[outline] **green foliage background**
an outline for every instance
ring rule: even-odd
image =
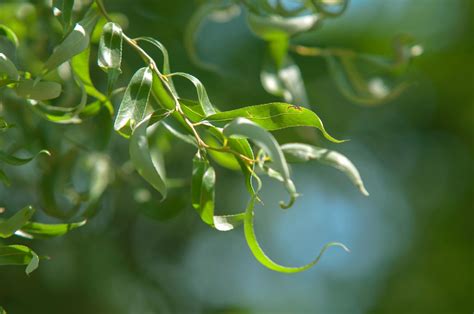
[[[278,131],[275,136],[282,142],[288,142],[296,136],[344,152],[358,167],[372,196],[364,198],[338,173],[314,163],[293,169],[303,195],[290,212],[274,212],[283,191],[277,184],[267,180],[262,195],[266,206],[258,209],[256,228],[264,248],[273,256],[286,264],[302,264],[310,260],[324,243],[335,240],[348,244],[352,253],[329,252],[315,269],[291,276],[269,271],[256,262],[246,246],[242,232],[218,233],[204,225],[191,207],[189,187],[172,192],[165,203],[159,204],[160,195],[127,167],[128,149],[124,139],[112,133],[111,158],[123,171],[106,193],[100,214],[83,227],[63,237],[45,241],[23,242],[50,256],[36,272],[27,277],[21,267],[0,267],[0,304],[11,313],[222,313],[310,312],[325,313],[462,313],[472,311],[473,279],[473,134],[474,115],[473,4],[468,0],[379,1],[373,0],[354,0],[342,17],[325,22],[321,28],[300,40],[312,46],[349,48],[358,51],[391,55],[390,39],[401,33],[411,34],[424,47],[424,54],[413,61],[407,75],[415,84],[393,101],[374,107],[357,106],[344,98],[330,77],[325,63],[320,59],[294,56],[302,71],[311,106],[322,119],[331,135],[352,140],[336,147],[309,133],[299,134],[294,131]],[[219,75],[194,66],[185,50],[183,39],[187,23],[199,4],[194,1],[105,1],[110,12],[121,12],[128,23],[127,35],[156,37],[168,48],[173,70],[191,73],[200,78],[213,102],[223,110],[280,100],[265,93],[259,81],[264,45],[248,30],[243,17],[238,17],[225,24],[205,23],[197,46],[200,57],[219,66]],[[88,127],[54,125],[39,118],[18,104],[1,100],[0,113],[11,123],[22,126],[27,134],[11,129],[2,141],[20,144],[32,153],[71,137],[85,150],[101,147],[99,134],[106,131],[99,117],[87,122]],[[50,11],[32,13],[28,4],[13,12],[6,9],[20,1],[1,2],[0,22],[14,28],[21,40],[32,44],[34,51],[23,51],[25,61],[31,53],[47,59],[52,43],[61,39],[41,20],[50,15]],[[0,187],[0,207],[19,208],[36,203],[42,169],[55,160],[40,157],[34,164],[7,170],[12,179],[12,188]],[[217,203],[230,208],[243,208],[247,200],[241,179],[229,171],[218,169]],[[190,177],[193,150],[181,142],[174,142],[167,153],[167,170],[175,177]],[[142,64],[137,56],[127,47],[118,84],[123,86]],[[180,80],[179,90],[191,98],[196,91]],[[91,67],[93,79],[105,82],[105,74]],[[41,65],[29,64],[24,68],[35,68]]]

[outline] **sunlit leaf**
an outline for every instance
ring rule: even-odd
[[[345,156],[338,152],[301,143],[289,143],[281,146],[281,148],[285,155],[288,162],[306,162],[310,160],[315,160],[333,167],[343,172],[360,191],[364,195],[368,196],[369,194],[365,188],[359,172],[352,162]]]
[[[4,54],[5,56],[11,60],[15,60],[16,54],[16,48],[18,47],[19,43],[18,38],[11,28],[3,24],[0,24],[0,52]]]
[[[333,142],[338,143],[344,142],[334,138],[327,133],[320,118],[311,110],[304,108],[298,108],[290,104],[284,103],[270,103],[245,107],[233,110],[220,112],[207,117],[206,120],[219,125],[227,123],[239,117],[243,117],[252,121],[267,130],[271,131],[291,127],[298,127],[302,126],[309,127],[313,127],[319,129],[323,134],[325,138]]]
[[[108,93],[110,94],[121,72],[122,50],[122,43],[123,39],[121,27],[117,24],[112,22],[109,22],[104,25],[99,44],[98,64],[108,75]]]
[[[54,50],[51,56],[49,57],[44,66],[43,75],[58,67],[60,65],[86,49],[89,45],[90,35],[99,17],[97,7],[94,3],[88,11],[83,19],[74,26],[74,28]]]
[[[133,76],[126,90],[117,114],[114,125],[114,129],[127,138],[132,133],[134,129],[145,117],[147,107],[153,79],[152,70],[148,67],[142,67]]]
[[[61,236],[77,228],[81,227],[85,225],[87,221],[83,219],[83,221],[73,223],[55,224],[47,224],[35,222],[29,222],[22,226],[21,229],[16,231],[15,234],[18,236],[27,238],[31,239],[36,238],[49,238],[54,237]]]
[[[165,177],[164,165],[160,164],[158,159],[151,156],[147,135],[147,129],[149,122],[149,117],[140,122],[134,130],[130,139],[129,150],[131,160],[138,173],[162,195],[163,199],[166,198],[167,192]]]
[[[7,219],[0,222],[0,237],[4,238],[8,238],[21,228],[30,220],[36,210],[30,206],[27,206],[16,213],[11,217]]]
[[[213,221],[215,202],[215,183],[216,179],[215,172],[212,166],[210,166],[209,161],[198,154],[193,159],[192,188],[192,204],[204,222],[212,226],[214,221]]]
[[[73,5],[74,5],[74,0],[53,0],[53,13],[56,17],[60,23],[62,25],[65,32],[68,31],[71,25],[71,21]]]
[[[47,81],[40,81],[38,82],[34,80],[23,80],[18,83],[14,89],[18,96],[23,97],[28,99],[41,100],[47,100],[57,98],[61,93],[62,89],[61,84],[55,82]]]
[[[39,257],[34,251],[27,247],[22,245],[10,245],[8,246],[0,246],[0,266],[7,265],[27,265],[25,271],[28,276],[33,271],[39,266]]]
[[[45,150],[41,150],[35,155],[31,157],[25,158],[16,157],[8,154],[2,151],[0,151],[0,162],[3,162],[8,164],[17,166],[22,165],[28,163],[37,157],[38,155],[43,154],[50,156],[51,155],[49,151]]]
[[[304,271],[316,265],[319,261],[327,249],[333,246],[341,247],[343,249],[347,252],[349,252],[349,250],[344,244],[336,242],[330,242],[323,246],[318,255],[313,261],[303,266],[297,267],[288,267],[278,264],[268,257],[263,250],[259,244],[257,240],[254,228],[254,215],[255,197],[252,197],[247,207],[245,215],[244,226],[244,231],[246,240],[249,247],[255,257],[261,264],[270,269],[278,272],[287,273],[296,273]]]
[[[87,94],[103,102],[107,101],[107,98],[99,91],[95,87],[91,79],[90,74],[89,66],[90,52],[90,48],[88,47],[82,52],[75,56],[71,60],[71,66],[73,70],[75,75],[82,83]]]

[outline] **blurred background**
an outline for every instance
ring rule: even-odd
[[[246,245],[242,229],[221,233],[204,225],[189,203],[189,182],[171,192],[169,200],[159,204],[160,196],[129,168],[127,141],[113,133],[106,151],[119,172],[103,197],[101,213],[85,226],[61,238],[34,241],[29,245],[41,254],[51,256],[28,278],[21,267],[0,267],[0,304],[10,313],[377,313],[471,313],[474,309],[473,177],[474,173],[474,2],[470,0],[352,0],[344,16],[325,21],[317,30],[298,39],[301,44],[318,47],[335,47],[392,56],[391,39],[400,34],[409,34],[423,49],[423,54],[412,61],[403,78],[413,83],[396,99],[377,106],[356,105],[340,93],[323,59],[293,55],[301,70],[312,108],[323,120],[328,131],[337,138],[350,138],[349,142],[337,145],[309,136],[309,142],[338,150],[350,158],[358,168],[371,197],[363,197],[340,172],[315,162],[294,167],[295,182],[302,196],[290,211],[277,210],[282,190],[275,182],[265,179],[262,197],[266,205],[256,209],[256,233],[269,256],[285,265],[300,265],[313,259],[322,245],[329,241],[343,241],[351,250],[350,255],[338,249],[329,250],[317,266],[303,273],[288,275],[272,272],[257,262]],[[201,2],[195,1],[116,0],[104,2],[110,12],[119,12],[129,36],[149,36],[159,39],[169,50],[172,70],[192,73],[203,81],[213,103],[222,110],[279,100],[263,91],[259,78],[265,44],[248,30],[243,12],[224,24],[206,21],[198,35],[196,48],[201,58],[219,66],[219,74],[204,70],[193,64],[185,50],[183,39],[187,23]],[[11,123],[26,126],[19,130],[13,129],[0,139],[4,145],[15,143],[32,151],[41,148],[55,149],[60,142],[71,138],[87,151],[95,150],[94,134],[110,132],[99,116],[79,126],[57,125],[42,120],[14,102],[2,101],[0,112]],[[2,1],[0,5],[0,22],[13,28],[29,51],[20,51],[24,69],[35,66],[28,63],[28,54],[48,57],[44,42],[59,40],[61,35],[48,32],[44,22],[52,15],[44,2]],[[0,186],[0,207],[17,209],[29,204],[42,208],[38,194],[44,167],[53,161],[42,158],[28,166],[4,169],[12,179],[12,187]],[[220,167],[217,171],[217,212],[242,210],[248,200],[241,176]],[[174,140],[164,154],[169,177],[190,178],[193,150],[189,145]],[[130,49],[124,49],[124,68],[120,83],[124,86],[141,62]],[[302,133],[283,131],[275,133],[280,142],[297,141]],[[92,65],[93,79],[103,83],[106,76]],[[191,98],[195,91],[184,83],[177,87]],[[41,212],[37,219],[49,221]]]

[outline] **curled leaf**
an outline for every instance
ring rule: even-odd
[[[13,156],[6,153],[2,151],[0,151],[0,161],[8,164],[16,166],[23,165],[30,162],[31,161],[37,157],[38,155],[43,154],[50,156],[51,155],[49,151],[45,150],[41,150],[35,155],[31,157],[27,158],[22,158]]]
[[[26,238],[30,239],[39,238],[49,238],[54,237],[61,236],[75,229],[83,226],[86,224],[87,220],[77,222],[73,223],[55,224],[47,224],[35,222],[29,222],[22,226],[21,229],[16,231],[15,235]]]
[[[5,238],[12,236],[15,232],[21,228],[30,220],[36,210],[30,206],[27,206],[19,211],[11,217],[5,220],[0,220],[0,237]]]
[[[28,276],[33,271],[39,266],[39,257],[34,251],[27,247],[22,245],[9,245],[7,246],[0,246],[0,266],[7,265],[27,265],[25,271]]]
[[[341,153],[323,148],[300,143],[289,143],[281,146],[281,148],[289,162],[306,162],[310,160],[316,160],[324,164],[326,164],[343,172],[359,190],[363,195],[368,196],[369,194],[366,189],[359,173],[357,169],[349,159]]]
[[[208,160],[204,158],[198,153],[193,160],[192,190],[192,204],[204,222],[212,226],[214,222],[215,192],[215,185],[216,177],[214,169],[210,164]]]

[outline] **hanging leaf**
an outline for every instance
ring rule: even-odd
[[[0,52],[4,54],[7,58],[11,60],[15,60],[16,54],[16,48],[18,47],[19,43],[18,38],[11,28],[3,24],[0,24]]]
[[[295,189],[295,187],[290,177],[290,172],[285,158],[278,143],[272,135],[264,129],[251,121],[244,118],[237,118],[223,128],[223,134],[228,137],[244,137],[249,139],[254,142],[264,150],[271,159],[271,167],[281,174],[284,180],[284,185],[289,193],[291,198],[289,203],[280,202],[280,206],[283,208],[290,208],[298,195]]]
[[[210,165],[208,160],[204,158],[198,153],[193,160],[192,187],[192,204],[204,222],[212,226],[214,222],[215,192],[215,182],[216,178],[214,168]]]
[[[163,199],[166,198],[167,192],[167,188],[165,178],[165,172],[164,165],[160,163],[157,158],[152,158],[148,144],[147,131],[146,131],[151,118],[146,118],[137,125],[130,138],[129,151],[131,160],[138,173],[161,194]],[[158,118],[161,119],[167,115],[163,114]]]
[[[84,18],[74,26],[74,28],[55,49],[44,65],[43,76],[63,63],[71,59],[71,58],[85,50],[89,45],[90,39],[90,35],[99,17],[98,9],[95,3],[94,3],[87,12]]]
[[[220,126],[233,120],[239,117],[243,117],[254,122],[263,128],[269,131],[277,130],[290,127],[313,127],[319,129],[323,134],[325,138],[335,143],[345,142],[336,139],[327,133],[320,118],[311,110],[304,108],[297,108],[291,104],[283,103],[269,103],[259,105],[244,107],[233,110],[220,112],[207,117],[206,120]]]
[[[0,246],[0,266],[7,265],[27,265],[25,271],[28,276],[33,271],[39,266],[39,257],[34,251],[27,247],[22,245],[10,245],[8,246]]]
[[[15,235],[26,238],[30,239],[34,239],[38,238],[42,239],[61,236],[75,229],[84,226],[88,220],[84,220],[82,221],[73,223],[57,224],[47,224],[35,222],[29,222],[22,226],[21,229],[16,231]]]
[[[60,84],[55,82],[47,81],[40,81],[38,82],[34,80],[23,80],[18,83],[14,89],[18,96],[23,97],[29,99],[40,100],[47,100],[57,98],[61,94],[62,88]]]
[[[121,27],[117,24],[112,22],[109,22],[104,25],[99,44],[98,64],[108,75],[108,93],[110,94],[121,72],[122,50],[122,43],[123,39]]]
[[[316,265],[319,261],[327,249],[333,246],[341,247],[343,249],[347,252],[349,252],[349,250],[344,244],[336,242],[330,242],[323,246],[318,255],[313,261],[303,266],[297,267],[288,267],[278,264],[268,257],[263,250],[259,244],[257,240],[254,228],[254,215],[255,197],[252,197],[248,205],[245,213],[244,228],[245,237],[248,245],[253,254],[258,261],[263,265],[271,270],[280,272],[285,273],[296,273],[304,271]]]
[[[363,195],[368,196],[369,194],[366,190],[360,175],[357,169],[349,159],[341,153],[323,148],[300,143],[289,143],[281,146],[281,148],[285,155],[288,162],[306,162],[312,160],[316,160],[324,164],[326,164],[343,172],[359,190]]]
[[[169,76],[180,76],[185,78],[192,82],[196,89],[198,97],[198,101],[202,108],[202,109],[206,116],[214,114],[217,112],[215,108],[210,101],[205,88],[201,81],[195,77],[187,73],[180,72],[176,72],[168,75]]]
[[[134,74],[126,90],[117,114],[113,128],[125,137],[129,137],[135,128],[145,117],[147,107],[153,79],[152,70],[148,67],[143,67]]]
[[[91,79],[90,74],[89,66],[90,52],[90,47],[87,47],[85,50],[71,59],[71,66],[74,72],[76,78],[81,81],[87,94],[94,97],[102,102],[108,101],[106,96],[96,89]]]
[[[5,220],[0,220],[0,238],[7,238],[11,236],[18,230],[22,227],[30,220],[36,210],[30,206],[27,206],[19,211],[11,217]]]

